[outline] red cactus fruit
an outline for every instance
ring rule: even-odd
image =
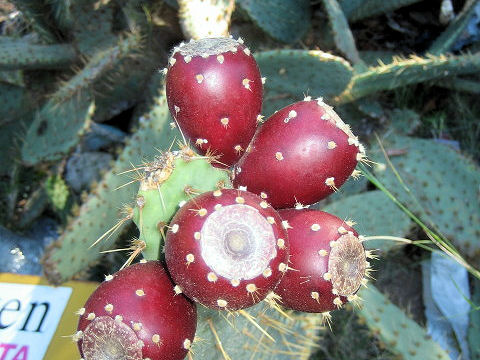
[[[290,105],[273,114],[257,131],[243,156],[234,168],[234,186],[246,186],[249,191],[266,196],[271,205],[276,208],[292,208],[298,202],[304,205],[312,204],[326,197],[341,186],[350,175],[356,176],[355,167],[365,156],[364,149],[350,129],[339,117],[330,106],[326,105],[321,99],[314,100],[307,99]]]
[[[107,276],[106,281],[100,285],[90,297],[85,306],[79,312],[80,316],[77,333],[74,337],[77,341],[83,360],[116,360],[120,359],[141,360],[147,359],[156,360],[181,360],[186,356],[195,335],[197,314],[195,304],[183,296],[175,294],[173,283],[159,261],[149,261],[130,266],[118,272],[112,276]]]
[[[237,310],[251,306],[265,298],[272,289],[276,286],[287,269],[288,253],[288,243],[286,231],[277,212],[263,199],[249,192],[231,189],[224,189],[202,194],[182,206],[172,220],[166,237],[165,254],[168,269],[174,281],[178,285],[177,289],[193,300],[211,308]]]
[[[169,108],[172,115],[177,121],[182,131],[196,146],[201,153],[206,154],[208,150],[215,155],[220,155],[219,161],[229,166],[238,160],[254,134],[262,103],[262,81],[256,61],[241,39],[225,38],[207,38],[188,42],[176,47],[169,61],[166,78],[166,91]]]
[[[287,272],[275,290],[275,293],[279,295],[284,306],[298,311],[323,313],[340,307],[348,301],[357,301],[359,297],[355,295],[361,284],[366,282],[365,276],[368,272],[369,266],[366,258],[367,254],[354,229],[341,219],[324,211],[303,209],[287,209],[279,211],[283,220],[288,222],[288,233],[290,245],[290,259],[289,266],[293,269]]]

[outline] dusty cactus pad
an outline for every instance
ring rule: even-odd
[[[313,204],[328,196],[337,189],[353,174],[358,161],[364,160],[365,154],[363,147],[348,125],[344,123],[331,107],[324,103],[322,99],[313,100],[308,97],[303,101],[292,104],[276,112],[259,128],[245,153],[235,167],[234,187],[245,186],[247,190],[259,194],[263,193],[268,196],[267,200],[276,208],[292,208],[298,202],[304,205]]]
[[[288,222],[288,232],[290,247],[289,267],[293,269],[287,272],[274,291],[282,298],[282,303],[285,307],[304,312],[326,312],[339,308],[348,301],[354,301],[358,300],[356,293],[368,274],[369,266],[366,253],[356,231],[343,220],[335,216],[319,210],[297,209],[280,210],[283,221]]]
[[[265,298],[270,291],[276,286],[287,269],[288,255],[288,244],[287,235],[279,215],[264,199],[249,192],[231,189],[225,189],[202,194],[182,206],[172,220],[166,237],[165,253],[168,270],[177,286],[177,290],[195,301],[212,308],[235,310],[251,306]]]
[[[237,161],[253,136],[261,109],[263,85],[258,66],[249,49],[243,45],[243,41],[230,38],[206,38],[183,43],[176,47],[169,61],[166,78],[166,89],[169,108],[184,134],[194,143],[198,150],[204,154],[209,151],[221,156],[219,160],[228,166]]]
[[[84,307],[78,311],[80,317],[77,331],[73,338],[77,341],[83,360],[116,360],[120,359],[139,360],[149,359],[162,360],[180,360],[184,358],[189,350],[194,338],[196,327],[197,314],[195,305],[182,295],[175,294],[173,284],[160,262],[156,261],[135,264],[120,271],[114,275],[106,277],[106,281],[100,285],[90,297]]]

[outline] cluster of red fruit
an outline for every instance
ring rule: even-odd
[[[356,292],[365,280],[368,264],[362,243],[352,224],[325,212],[308,209],[308,205],[318,202],[340,187],[349,177],[356,175],[355,167],[365,156],[363,147],[350,129],[322,99],[305,98],[278,111],[259,127],[264,82],[254,58],[242,41],[229,38],[194,40],[175,49],[166,72],[167,99],[171,113],[184,135],[194,143],[200,153],[216,157],[215,166],[232,167],[232,179],[235,189],[222,189],[202,194],[183,204],[171,221],[165,243],[165,258],[168,275],[159,261],[143,262],[129,267],[108,278],[91,297],[82,310],[76,338],[84,359],[182,359],[191,348],[196,328],[196,302],[211,308],[233,311],[249,307],[265,299],[277,299],[284,307],[298,311],[326,313],[356,298]]]

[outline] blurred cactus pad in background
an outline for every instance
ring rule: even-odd
[[[175,45],[192,39],[226,36],[244,39],[265,78],[262,113],[264,120],[281,108],[306,97],[321,98],[333,107],[365,146],[369,162],[358,167],[361,177],[350,180],[329,198],[311,206],[353,221],[367,249],[376,249],[377,258],[371,261],[374,280],[360,290],[361,306],[333,311],[331,321],[326,326],[317,314],[289,313],[289,318],[260,304],[247,310],[250,315],[231,320],[219,312],[199,307],[197,337],[188,356],[198,360],[299,359],[419,359],[480,359],[480,106],[480,1],[476,0],[13,0],[0,2],[0,250],[0,272],[43,273],[53,285],[72,279],[102,281],[105,274],[115,273],[128,259],[140,234],[132,221],[140,176],[137,170],[169,149],[178,150],[183,138],[168,109],[163,71]],[[464,285],[437,270],[433,254],[441,254],[468,277]],[[197,177],[215,179],[201,191],[213,190],[218,180],[228,184],[228,177],[204,163],[191,167]],[[466,299],[467,307],[460,311],[437,302],[439,294]],[[277,341],[273,342],[249,320],[253,317]],[[155,223],[147,230],[159,235]],[[174,194],[175,207],[183,199]],[[175,210],[163,219],[167,224]],[[433,321],[432,307],[439,313]]]

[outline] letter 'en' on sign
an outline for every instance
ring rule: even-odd
[[[0,283],[0,360],[42,360],[53,336],[72,292],[72,287],[55,287],[40,285],[5,283]]]

